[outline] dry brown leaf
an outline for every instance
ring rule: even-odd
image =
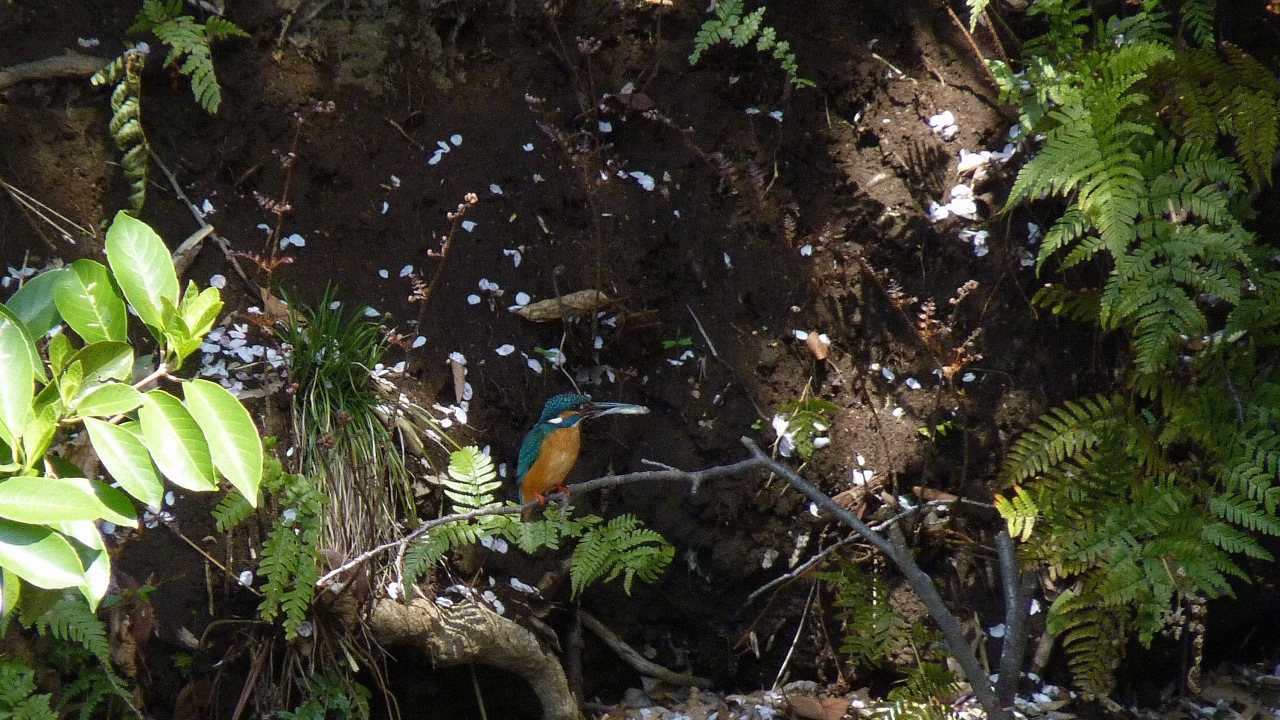
[[[939,490],[920,486],[913,486],[912,491],[925,502],[935,501],[954,502],[960,498],[956,495]]]
[[[826,359],[830,352],[830,346],[829,342],[824,342],[819,333],[811,332],[806,339],[806,344],[817,360],[821,361]]]
[[[532,303],[516,310],[516,314],[533,322],[545,322],[562,320],[568,317],[589,314],[612,303],[608,296],[597,290],[582,290],[555,298]]]
[[[451,358],[449,362],[451,368],[456,401],[459,405],[464,401],[465,391],[465,379],[466,371],[463,364]]]
[[[787,700],[796,717],[808,720],[841,720],[850,706],[850,700],[843,698],[819,698],[803,696],[789,696]]]
[[[273,324],[279,322],[287,322],[290,317],[290,312],[288,304],[278,298],[266,287],[261,287],[260,292],[263,302],[263,306],[264,314],[271,320]]]

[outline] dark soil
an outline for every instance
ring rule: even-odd
[[[472,387],[468,435],[509,465],[546,397],[578,387],[601,399],[643,402],[653,413],[590,424],[575,479],[644,468],[642,459],[693,470],[743,459],[742,435],[774,443],[771,420],[786,404],[814,396],[833,402],[828,444],[802,470],[832,495],[851,488],[853,470],[871,468],[893,495],[923,487],[989,501],[1001,453],[1011,436],[1052,403],[1106,387],[1113,350],[1082,328],[1037,314],[1028,302],[1039,282],[1023,260],[1030,215],[996,216],[1020,159],[989,167],[975,187],[979,219],[930,222],[929,205],[972,176],[957,174],[958,151],[1001,150],[1010,122],[983,67],[940,0],[773,3],[765,19],[791,42],[810,89],[792,89],[771,59],[748,50],[715,48],[692,68],[687,61],[705,4],[594,0],[564,4],[351,1],[306,16],[322,3],[228,1],[225,14],[253,36],[214,46],[224,106],[212,117],[193,103],[187,79],[163,66],[156,46],[145,76],[144,121],[150,142],[197,206],[209,198],[217,231],[243,253],[264,253],[263,223],[275,223],[254,197],[280,198],[287,178],[279,159],[293,144],[299,116],[318,101],[333,101],[335,113],[310,116],[300,133],[283,231],[307,239],[270,281],[301,302],[315,302],[332,282],[344,303],[369,305],[388,315],[385,324],[426,344],[388,359],[408,359],[414,393],[430,402],[455,402],[447,356],[465,354]],[[745,476],[701,488],[638,486],[581,499],[582,508],[607,516],[633,512],[676,544],[677,559],[660,582],[625,595],[617,583],[591,589],[582,606],[665,666],[689,667],[727,690],[772,686],[811,593],[804,579],[748,606],[749,593],[843,535],[783,484]],[[99,228],[127,198],[106,129],[108,93],[77,80],[18,85],[0,96],[0,176],[90,230]],[[200,636],[214,619],[253,619],[254,599],[220,577],[207,586],[203,558],[163,527],[126,546],[119,567],[160,589],[152,596],[162,630],[152,642],[148,706],[160,717],[174,715],[182,684],[164,660],[180,627]],[[0,5],[0,67],[52,56],[93,37],[101,43],[87,52],[110,58],[127,45],[136,3],[19,1]],[[988,625],[998,622],[998,593],[985,569],[996,517],[967,510],[917,543],[945,592]],[[11,266],[93,255],[95,238],[69,244],[8,201],[0,203],[0,255]],[[617,301],[597,317],[574,322],[531,323],[508,311],[520,291],[538,300],[594,287]],[[788,676],[838,683],[839,625],[812,624],[799,638]],[[143,218],[175,245],[196,228],[187,209],[155,171]],[[585,695],[612,702],[640,679],[588,637]],[[214,273],[227,276],[229,308],[258,305],[220,253],[206,248],[188,275],[203,286]],[[241,655],[218,676],[223,697],[208,716],[229,716],[248,668]],[[178,513],[188,538],[213,535],[206,500],[193,499]],[[480,197],[442,259],[430,255],[451,230],[449,216],[470,192]],[[469,676],[440,675],[430,687],[461,700],[473,697]],[[431,702],[400,699],[406,717],[463,717]],[[427,281],[440,272],[427,304],[412,303],[408,264]],[[931,130],[927,120],[949,109],[959,129],[949,142]],[[935,302],[941,336],[917,330],[922,301]],[[495,556],[487,573],[527,574],[528,560]],[[831,353],[820,361],[795,331],[827,334]],[[630,82],[655,108],[648,115],[616,97]],[[958,232],[985,227],[989,253],[980,257]],[[534,349],[560,348],[563,372]],[[954,307],[947,300],[972,279],[978,286]],[[243,650],[226,626],[221,651]],[[967,359],[954,351],[980,328]],[[216,656],[191,676],[213,678]],[[951,363],[958,372],[944,381],[933,370]],[[980,30],[977,41],[992,55],[991,37]],[[919,432],[946,425],[933,441]],[[899,307],[894,294],[920,299]]]

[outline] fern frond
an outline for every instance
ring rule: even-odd
[[[238,492],[230,492],[222,498],[212,511],[217,531],[224,534],[230,532],[254,514],[255,508]],[[261,497],[258,504],[261,505]]]
[[[637,578],[645,582],[652,582],[658,578],[674,556],[674,548],[657,532],[643,528],[634,515],[617,516],[602,526],[593,527],[584,534],[574,551],[570,571],[572,597],[576,597],[585,587],[598,580],[610,581],[622,574],[624,580],[624,590],[629,594],[632,581]]]
[[[1098,444],[1123,422],[1123,400],[1117,396],[1098,396],[1075,402],[1069,401],[1047,413],[1021,435],[1010,450],[1001,474],[1002,484],[1009,485],[1031,478]]]
[[[443,479],[444,493],[453,504],[455,512],[464,513],[493,505],[496,501],[495,496],[503,483],[498,478],[492,459],[475,447],[466,447],[451,454],[447,478]]]
[[[1191,33],[1192,37],[1201,48],[1207,50],[1215,46],[1215,36],[1213,28],[1214,12],[1214,3],[1210,0],[1184,0],[1181,4],[1180,11],[1183,28]]]
[[[51,704],[52,694],[37,694],[34,670],[21,658],[0,658],[0,717],[11,718],[18,720],[56,720],[58,716]]]
[[[117,149],[122,155],[121,166],[131,189],[129,200],[130,212],[135,215],[141,212],[144,203],[149,165],[149,148],[141,123],[141,75],[146,55],[137,50],[129,49],[90,78],[92,86],[115,84],[110,102],[112,117],[109,123],[109,130]]]

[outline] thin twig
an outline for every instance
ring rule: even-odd
[[[193,204],[182,189],[176,177],[169,169],[154,150],[149,148],[151,158],[168,180],[175,194],[186,206],[202,229],[206,226],[210,226],[201,210]],[[240,278],[255,296],[260,294],[260,288],[247,277],[230,248],[230,243],[215,232],[210,231],[209,235],[213,238]]]
[[[358,555],[320,577],[316,584],[318,589],[326,587],[339,575],[363,564],[383,552],[394,549],[399,553],[412,542],[439,526],[494,515],[516,515],[542,506],[538,500],[532,500],[521,505],[494,506],[462,513],[448,515],[424,522],[415,530],[399,539],[383,543]],[[702,481],[739,474],[764,464],[757,459],[752,458],[723,466],[716,466],[699,471],[668,470],[664,471],[644,471],[620,475],[607,476],[569,486],[571,493],[581,495],[606,488],[641,482],[679,481],[691,484],[691,491],[696,493]],[[563,494],[554,492],[550,497]]]
[[[778,690],[782,682],[786,670],[798,644],[817,590],[818,585],[814,584],[810,590],[809,596],[806,602],[792,642],[775,678],[775,681],[772,687],[774,691]]]
[[[968,643],[959,619],[950,611],[933,581],[915,561],[899,526],[895,524],[889,527],[889,540],[800,476],[789,467],[774,460],[749,438],[743,437],[743,444],[768,470],[780,476],[820,508],[831,513],[883,553],[897,566],[928,610],[941,631],[947,648],[960,666],[976,697],[989,717],[998,720],[1008,720],[1010,715],[1000,704],[993,685],[980,662]]]
[[[690,306],[686,305],[686,308],[694,320],[697,327],[704,340],[707,344],[712,356],[718,360],[721,359],[714,345],[699,319]]]
[[[623,660],[640,674],[658,679],[677,686],[687,686],[705,688],[711,686],[711,681],[705,678],[676,672],[645,659],[638,651],[626,644],[623,640],[597,619],[584,610],[579,610],[583,625],[595,634]]]

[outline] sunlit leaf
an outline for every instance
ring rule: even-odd
[[[255,506],[262,474],[263,458],[261,441],[254,423],[248,412],[236,397],[217,383],[197,379],[183,384],[186,405],[205,436],[212,454],[214,465],[251,504]]]
[[[22,322],[33,337],[42,337],[61,321],[55,298],[56,287],[62,282],[63,275],[67,270],[60,268],[41,273],[31,278],[11,297],[5,303]]]
[[[122,493],[106,485],[81,478],[61,478],[30,476],[15,476],[0,482],[0,517],[23,523],[42,524],[69,521],[106,519],[119,525],[136,526],[131,505]]]
[[[62,281],[55,289],[55,300],[57,309],[70,327],[87,343],[112,340],[117,341],[125,340],[127,333],[127,312],[124,302],[112,284],[110,275],[106,267],[96,261],[82,259],[74,262],[62,276]]]
[[[152,457],[166,478],[184,488],[197,491],[213,490],[217,488],[209,446],[199,426],[186,407],[175,397],[161,390],[152,390],[144,395],[143,403],[139,410],[139,419],[147,447],[152,450]]]
[[[71,409],[79,416],[91,416],[106,417],[123,414],[139,407],[142,401],[142,394],[131,386],[122,383],[112,382],[95,387],[83,393]]]
[[[22,326],[7,316],[0,319],[0,438],[12,446],[23,430],[31,410],[34,392],[35,368],[31,360],[34,349]]]
[[[103,465],[120,486],[131,495],[148,506],[159,507],[163,502],[164,485],[153,464],[151,455],[138,436],[125,427],[116,426],[94,418],[84,418],[84,424],[89,433],[91,442]]]
[[[78,586],[85,583],[84,570],[78,555],[69,542],[61,535],[46,527],[39,525],[31,525],[0,519],[0,566],[10,570],[37,587],[52,589]]]
[[[110,557],[96,524],[90,521],[60,522],[56,527],[64,534],[82,544],[76,548],[84,569],[85,582],[79,586],[79,590],[89,603],[91,609],[96,610],[99,604],[109,588],[111,568]]]
[[[106,235],[105,250],[110,267],[125,296],[144,323],[156,329],[163,328],[161,312],[164,298],[175,304],[178,300],[179,286],[169,250],[159,236],[145,223],[121,211],[115,217]]]

